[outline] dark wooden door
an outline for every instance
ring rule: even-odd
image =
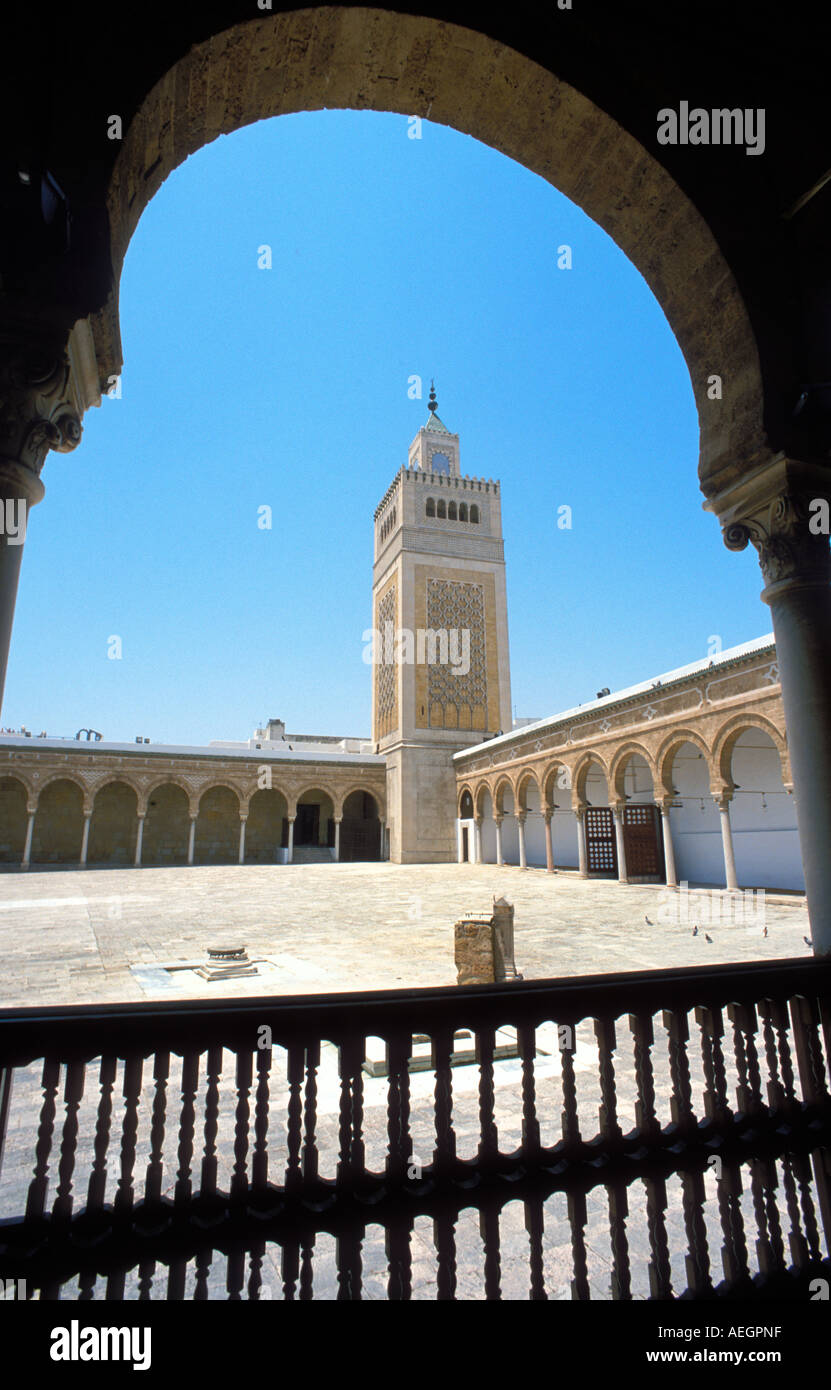
[[[319,826],[320,806],[316,804],[300,804],[297,808],[294,839],[294,844],[299,847],[304,846],[317,845],[319,841]]]
[[[665,876],[662,836],[659,809],[653,804],[626,805],[623,814],[623,829],[624,849],[628,878],[638,878],[663,880]]]
[[[600,873],[617,876],[618,869],[614,823],[611,809],[606,807],[587,807],[585,813],[585,822],[587,861],[587,869],[589,873]]]

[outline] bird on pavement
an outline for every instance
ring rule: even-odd
[[[708,935],[710,934],[705,933],[705,941],[710,944],[712,944],[712,938]]]
[[[649,918],[645,914],[645,920],[646,924],[651,925],[649,926],[654,925],[653,924]]]
[[[803,937],[803,941],[807,947],[812,948],[812,941],[807,938],[808,937]]]
[[[698,925],[697,924],[693,926],[692,932],[692,936],[697,936],[699,931]]]
[[[767,938],[768,934],[768,929],[766,925],[763,928],[763,930],[762,934],[764,938]]]

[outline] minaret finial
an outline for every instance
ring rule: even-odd
[[[437,411],[437,403],[433,379],[431,379],[431,387],[428,402],[429,409],[434,415]]]

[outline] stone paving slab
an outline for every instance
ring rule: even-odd
[[[665,920],[680,898],[658,885],[623,885],[604,880],[582,880],[574,873],[482,865],[401,866],[387,863],[272,866],[199,866],[192,868],[55,870],[0,874],[0,1006],[232,997],[456,984],[452,924],[465,913],[488,911],[495,895],[514,902],[516,966],[526,979],[807,955],[808,919],[804,899],[765,901],[763,912],[769,935],[762,937],[762,924],[712,923],[713,902],[722,907],[723,894],[690,894],[688,922]],[[170,962],[204,959],[208,946],[240,946],[272,963],[264,975],[212,984],[185,970],[164,978],[158,968]],[[696,915],[702,921],[698,937],[691,934]]]

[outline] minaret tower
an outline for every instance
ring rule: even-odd
[[[375,556],[373,586],[373,627],[377,635],[373,676],[373,740],[387,759],[387,801],[391,859],[396,862],[443,862],[456,860],[456,792],[452,753],[512,727],[505,576],[499,483],[461,474],[459,436],[450,432],[438,416],[435,390],[431,383],[428,420],[411,443],[407,465],[397,473],[375,513]]]

